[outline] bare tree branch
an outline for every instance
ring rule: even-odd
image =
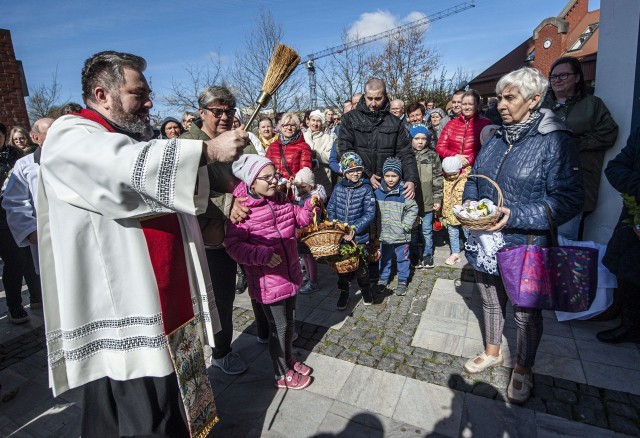
[[[28,113],[30,119],[32,123],[41,118],[46,117],[56,117],[56,111],[59,113],[60,108],[67,102],[61,102],[61,94],[62,88],[57,79],[58,69],[56,65],[56,69],[52,76],[52,81],[48,84],[42,84],[37,87],[30,94],[27,105]]]
[[[187,64],[185,70],[187,78],[182,80],[172,78],[171,89],[170,94],[163,97],[162,99],[166,105],[177,112],[192,111],[196,110],[198,106],[197,100],[200,93],[203,89],[211,85],[217,84],[220,79],[222,64],[220,57],[218,54],[210,57],[208,62],[204,65]]]

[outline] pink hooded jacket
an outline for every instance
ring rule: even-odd
[[[312,209],[309,199],[303,207],[293,205],[280,191],[274,197],[257,199],[248,194],[246,184],[240,181],[233,193],[235,198],[248,198],[242,203],[250,209],[249,217],[243,222],[235,224],[229,222],[226,234],[225,245],[228,254],[244,267],[250,297],[261,303],[268,304],[280,301],[297,294],[303,279],[298,259],[297,242],[294,229],[308,225],[312,219]],[[283,259],[279,265],[272,268],[266,266],[275,252]]]

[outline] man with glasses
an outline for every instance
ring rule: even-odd
[[[215,345],[213,349],[212,365],[216,366],[227,374],[234,375],[246,372],[247,366],[239,355],[232,351],[231,344],[233,332],[233,305],[235,294],[237,264],[227,253],[223,245],[225,229],[225,221],[229,219],[237,223],[246,217],[248,210],[233,198],[232,194],[236,181],[232,173],[230,163],[212,163],[207,166],[210,185],[209,203],[206,212],[198,216],[206,251],[207,260],[212,281],[215,301],[221,324],[221,331],[214,335]],[[198,98],[199,118],[192,121],[189,132],[184,133],[180,138],[199,140],[209,140],[233,129],[236,101],[235,96],[224,86],[210,86],[202,91]],[[256,153],[255,148],[249,143],[243,153]]]

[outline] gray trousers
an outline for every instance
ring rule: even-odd
[[[482,297],[486,342],[490,344],[499,345],[501,344],[508,299],[501,277],[476,271],[475,278]],[[513,306],[515,320],[517,328],[517,358],[516,362],[520,367],[530,368],[534,365],[536,353],[543,333],[543,320],[541,310]]]

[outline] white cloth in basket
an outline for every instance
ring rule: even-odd
[[[481,267],[489,274],[495,274],[498,270],[496,254],[505,244],[502,233],[498,231],[494,232],[471,230],[465,245],[465,250],[477,253],[476,262]]]

